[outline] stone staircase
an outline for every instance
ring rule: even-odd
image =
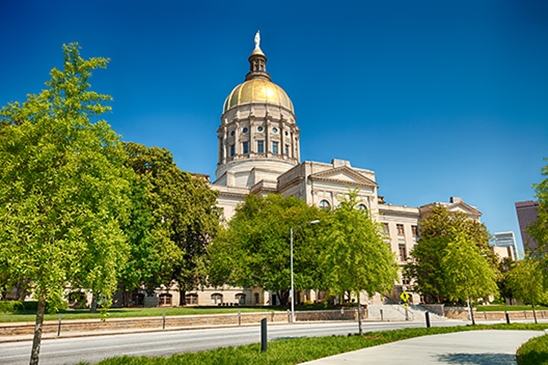
[[[388,321],[425,321],[425,313],[429,312],[430,321],[443,321],[447,320],[446,318],[441,316],[418,305],[410,305],[406,308],[399,304],[372,304],[368,306],[368,315],[369,319]]]

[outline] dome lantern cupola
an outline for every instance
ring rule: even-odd
[[[251,55],[248,59],[250,64],[250,72],[247,74],[245,79],[246,81],[254,79],[263,79],[271,82],[271,78],[268,72],[266,72],[266,64],[267,58],[264,54],[260,48],[260,32],[258,31],[255,37],[255,48]]]

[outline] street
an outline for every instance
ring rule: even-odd
[[[162,356],[184,352],[193,352],[221,347],[236,346],[253,343],[260,342],[260,325],[251,327],[238,327],[217,329],[174,331],[101,336],[69,338],[48,340],[43,340],[40,355],[40,364],[44,365],[53,364],[75,364],[81,361],[95,363],[107,358],[118,355],[145,356]],[[268,325],[268,341],[284,338],[341,335],[358,332],[358,322],[337,322],[335,323],[300,323],[292,325]],[[25,365],[29,363],[32,341],[26,341],[0,344],[0,364]],[[413,327],[425,327],[424,322],[364,322],[364,331],[374,331]],[[446,326],[463,325],[467,322],[457,321],[432,322],[434,326]]]

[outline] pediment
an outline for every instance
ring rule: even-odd
[[[481,212],[475,207],[469,205],[462,201],[458,202],[452,203],[447,204],[446,208],[450,211],[460,211],[468,215],[477,216],[481,216]]]
[[[371,187],[378,187],[377,183],[352,169],[346,166],[339,167],[316,173],[310,175],[309,178],[312,180],[322,181],[344,185],[351,185]]]

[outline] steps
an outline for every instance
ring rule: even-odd
[[[406,308],[399,304],[372,304],[368,306],[368,315],[369,319],[388,321],[403,321],[407,320],[412,321],[414,320],[419,321],[425,321],[425,313],[428,312],[431,321],[444,321],[448,319],[417,305],[410,305]]]

